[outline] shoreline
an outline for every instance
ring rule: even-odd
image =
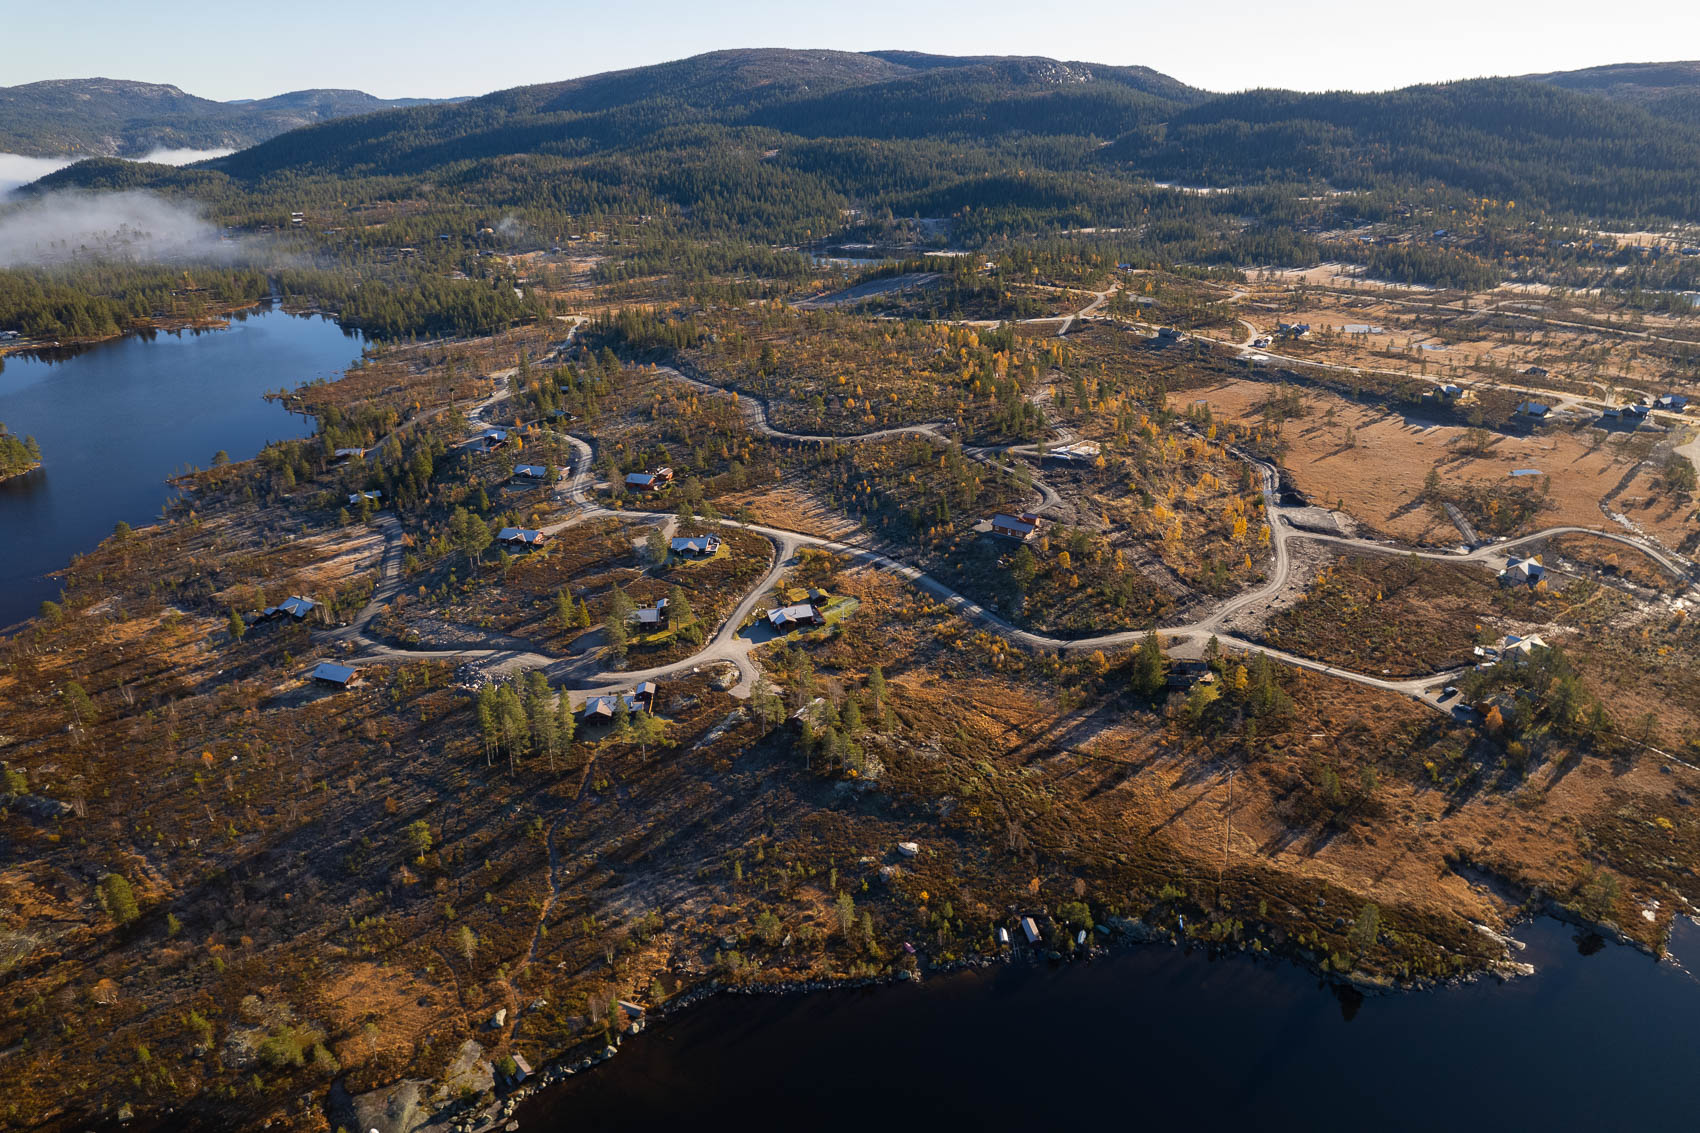
[[[724,996],[785,997],[924,984],[930,979],[1004,966],[1056,968],[1166,946],[1187,954],[1198,948],[1209,961],[1237,957],[1275,967],[1287,966],[1320,979],[1320,986],[1364,996],[1392,997],[1421,994],[1480,983],[1492,978],[1503,984],[1537,975],[1536,966],[1509,960],[1510,948],[1524,945],[1506,932],[1507,960],[1444,978],[1381,981],[1356,970],[1345,973],[1330,971],[1304,948],[1252,948],[1247,940],[1237,946],[1191,937],[1184,929],[1164,929],[1135,918],[1110,918],[1103,942],[1089,941],[1065,954],[1038,946],[1010,945],[993,954],[982,953],[936,964],[921,962],[876,976],[799,978],[772,982],[730,983],[716,977],[681,991],[631,1017],[627,1028],[601,1038],[583,1040],[552,1058],[481,1106],[455,1100],[434,1111],[430,1120],[458,1133],[485,1133],[517,1119],[521,1108],[569,1079],[591,1071],[617,1056],[627,1038]],[[1610,925],[1593,922],[1547,900],[1506,925],[1510,929],[1548,919],[1577,927],[1661,962],[1668,958]],[[358,1098],[382,1096],[406,1084],[405,1079],[362,1094]],[[356,1098],[343,1092],[348,1105]],[[333,1103],[329,1116],[339,1116]]]
[[[0,474],[0,484],[6,483],[29,476],[44,469],[44,462],[38,460],[28,467],[14,472]]]
[[[281,301],[269,298],[219,306],[215,312],[197,319],[162,317],[155,317],[121,329],[114,334],[47,340],[19,338],[0,345],[0,361],[14,353],[39,353],[53,351],[79,351],[145,333],[177,333],[187,330],[229,330],[232,315],[239,312],[254,311],[269,303],[277,302],[279,310],[285,310]]]

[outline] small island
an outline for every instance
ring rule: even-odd
[[[33,436],[18,437],[7,431],[4,424],[0,422],[0,482],[29,473],[41,466],[39,446]]]

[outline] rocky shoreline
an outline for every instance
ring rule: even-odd
[[[1037,948],[1008,947],[996,955],[982,954],[946,962],[900,968],[887,975],[849,979],[820,978],[755,984],[729,984],[714,978],[642,1011],[626,1032],[601,1045],[585,1044],[533,1072],[527,1066],[519,1076],[506,1078],[500,1097],[485,1104],[456,1102],[427,1113],[417,1103],[441,1084],[410,1080],[354,1097],[333,1094],[330,1117],[376,1133],[483,1133],[519,1130],[516,1114],[525,1101],[617,1056],[626,1035],[641,1033],[651,1024],[723,995],[778,996],[870,988],[922,982],[928,977],[1000,965],[1087,962],[1128,948],[1155,945],[1204,949],[1212,958],[1237,954],[1296,964],[1320,976],[1326,983],[1364,995],[1391,995],[1468,985],[1491,977],[1503,982],[1534,975],[1535,966],[1512,959],[1512,951],[1524,946],[1509,935],[1492,933],[1506,948],[1506,957],[1476,970],[1441,979],[1390,980],[1357,970],[1341,973],[1328,970],[1318,955],[1304,948],[1253,949],[1248,940],[1233,946],[1191,938],[1182,926],[1168,929],[1133,918],[1115,917],[1096,927],[1105,940],[1088,942],[1067,953]],[[1515,923],[1522,924],[1544,915],[1653,954],[1645,945],[1608,924],[1592,922],[1548,900]]]

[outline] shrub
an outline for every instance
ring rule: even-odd
[[[104,907],[120,924],[128,924],[139,918],[140,912],[132,886],[122,875],[111,873],[102,878],[99,884],[99,895]]]

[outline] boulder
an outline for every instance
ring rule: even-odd
[[[350,1102],[355,1128],[380,1133],[412,1133],[425,1125],[431,1116],[424,1105],[428,1083],[418,1080],[404,1080],[393,1085],[353,1097]]]
[[[462,1044],[439,1077],[438,1099],[449,1102],[469,1092],[477,1094],[493,1088],[495,1081],[493,1064],[484,1056],[486,1051],[480,1043],[469,1039]]]
[[[897,850],[905,857],[915,857],[919,852],[920,847],[917,843],[910,841],[897,843]]]

